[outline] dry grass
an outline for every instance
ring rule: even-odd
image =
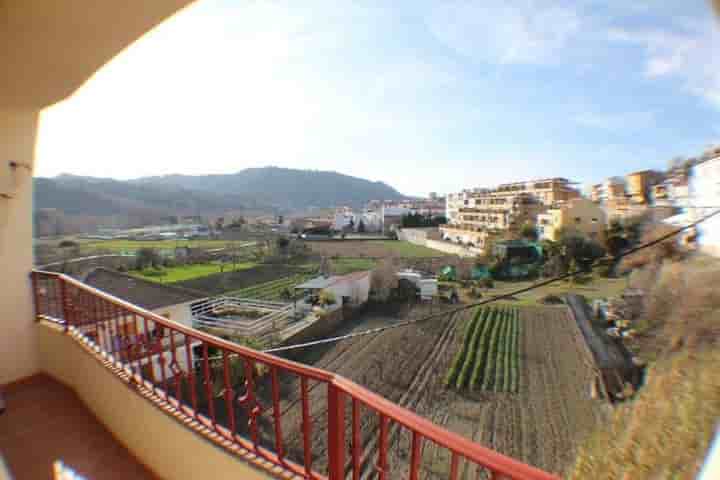
[[[648,383],[633,401],[618,408],[608,426],[593,436],[591,442],[580,449],[577,462],[568,479],[693,479],[697,475],[710,443],[717,420],[720,416],[720,351],[714,350],[695,354],[686,351],[659,362],[650,370]]]
[[[669,259],[678,259],[683,253],[678,243],[677,236],[673,236],[651,247],[646,248],[630,255],[626,257],[620,262],[620,271],[627,271],[644,267],[648,265],[660,263],[664,260]],[[645,230],[640,240],[640,244],[644,244],[658,239],[675,231],[676,228],[666,224],[658,223],[648,225]]]
[[[658,354],[668,353],[684,349],[695,350],[704,344],[717,348],[720,337],[720,291],[717,287],[720,283],[720,267],[715,260],[710,260],[702,269],[696,264],[685,262],[666,262],[661,265],[652,264],[633,274],[630,286],[642,288],[647,292],[644,312],[636,329],[652,340],[653,352],[643,352],[642,340],[640,345],[641,353]]]
[[[609,423],[593,435],[590,441],[580,449],[576,464],[568,478],[575,479],[690,479],[695,477],[704,458],[720,413],[720,292],[716,289],[720,278],[720,266],[716,260],[701,259],[689,262],[665,262],[661,265],[651,264],[633,276],[632,283],[645,288],[648,294],[640,328],[641,334],[633,348],[640,356],[653,362],[648,371],[648,381],[635,398],[617,409]]]

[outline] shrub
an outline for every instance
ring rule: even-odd
[[[78,243],[74,241],[70,240],[64,240],[60,242],[59,241],[58,247],[61,248],[66,248],[77,247]]]
[[[620,265],[621,271],[625,271],[642,267],[652,263],[658,264],[665,260],[671,260],[680,258],[682,252],[679,246],[677,236],[673,236],[657,244],[634,253],[626,257],[624,257]],[[644,244],[658,239],[673,232],[674,228],[665,224],[654,224],[648,226],[640,239],[640,243]]]
[[[328,305],[332,305],[336,303],[336,299],[335,294],[331,291],[327,290],[323,290],[320,294],[319,298],[320,304],[324,306]]]
[[[491,278],[483,278],[485,279],[481,279],[478,281],[479,285],[485,288],[494,288],[494,280]]]

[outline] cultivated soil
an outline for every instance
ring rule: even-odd
[[[520,387],[518,393],[468,392],[458,393],[443,386],[443,379],[454,355],[460,347],[463,328],[474,312],[470,310],[413,326],[389,330],[383,334],[359,337],[305,352],[300,361],[335,372],[364,386],[388,399],[485,446],[551,472],[562,473],[574,460],[576,446],[605,415],[602,400],[591,399],[591,387],[597,375],[580,332],[564,307],[520,307]],[[283,443],[289,456],[302,464],[300,380],[289,375],[281,375]],[[325,474],[327,466],[326,451],[327,387],[309,382],[313,469]],[[390,422],[387,453],[389,478],[405,478],[409,460],[411,439],[407,431]],[[372,478],[377,460],[378,415],[362,406],[360,414],[363,478]],[[424,442],[422,449],[421,478],[448,478],[450,459],[446,450],[437,448],[429,442]],[[399,317],[368,314],[345,330],[369,328],[397,322]],[[463,461],[460,465],[460,479],[488,478],[485,472]],[[351,448],[351,403],[346,404],[347,457],[349,463]],[[400,317],[419,317],[429,313],[429,305],[416,308]],[[262,421],[265,439],[271,440],[270,421]],[[263,415],[270,420],[272,408]]]
[[[185,281],[173,283],[173,285],[207,293],[209,295],[218,295],[230,291],[237,290],[258,284],[274,280],[294,274],[302,270],[298,267],[285,265],[267,264],[244,270],[214,274]]]

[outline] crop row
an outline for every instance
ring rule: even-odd
[[[497,392],[517,392],[519,387],[519,344],[520,330],[519,311],[515,308],[489,308],[476,311],[470,322],[465,325],[462,338],[462,344],[455,356],[444,380],[445,386],[460,391],[464,389],[476,390],[480,389]]]
[[[297,285],[303,282],[312,276],[311,274],[296,274],[256,285],[232,292],[227,294],[244,298],[252,298],[262,300],[276,300],[281,298],[283,293],[287,290],[291,290]]]

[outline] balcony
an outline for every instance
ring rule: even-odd
[[[40,419],[53,418],[63,401],[79,413],[57,432],[69,431],[70,453],[56,453],[69,464],[93,462],[111,469],[112,462],[97,462],[105,450],[87,442],[97,436],[115,456],[115,461],[138,473],[123,478],[199,478],[211,470],[216,478],[258,478],[357,479],[376,474],[378,479],[438,477],[437,462],[423,456],[424,446],[432,444],[446,452],[447,464],[439,478],[457,479],[469,463],[481,466],[491,477],[522,480],[551,479],[556,477],[497,453],[442,428],[338,375],[234,344],[171,321],[60,274],[32,272],[41,368],[46,373],[33,388],[38,410]],[[401,456],[389,457],[390,446],[400,437],[408,439],[407,450]],[[27,410],[5,413],[18,430],[31,415]],[[115,478],[99,470],[86,470],[97,478]],[[103,434],[95,416],[118,442]],[[11,395],[11,409],[18,403]]]

